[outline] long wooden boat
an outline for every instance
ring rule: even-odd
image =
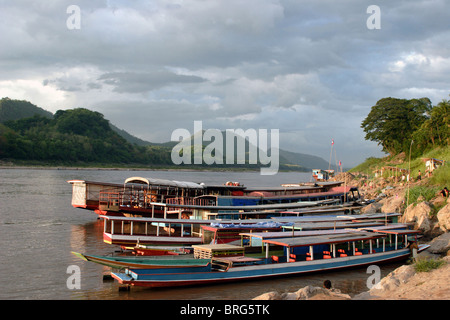
[[[95,262],[96,263],[114,268],[133,268],[144,269],[167,268],[197,268],[204,271],[207,270],[211,260],[209,259],[195,259],[193,255],[189,255],[181,257],[175,256],[158,257],[114,256],[106,256],[90,255],[74,252],[71,253],[85,261]]]
[[[317,222],[352,221],[374,220],[383,221],[387,224],[393,222],[395,223],[398,222],[398,218],[403,215],[400,213],[381,213],[359,214],[347,214],[343,215],[339,214],[321,215],[309,214],[300,216],[290,215],[291,213],[295,213],[296,211],[293,212],[289,212],[288,211],[289,215],[279,217],[279,216],[270,217],[275,221],[288,221],[296,223],[312,223]]]
[[[328,235],[324,236],[271,239],[262,240],[266,247],[266,258],[257,258],[245,256],[236,256],[212,258],[209,271],[187,272],[171,269],[167,273],[162,269],[128,269],[124,272],[115,272],[110,275],[120,283],[132,286],[155,287],[190,286],[194,285],[215,284],[226,282],[250,280],[283,276],[290,276],[325,271],[336,270],[405,260],[412,254],[407,246],[407,235],[415,234],[415,230],[409,231],[403,230],[396,234],[396,244],[386,243],[386,233],[381,232],[354,232],[338,235]],[[270,244],[285,247],[285,254],[281,256],[270,256],[269,251]],[[363,244],[369,241],[369,246],[364,249],[358,249],[358,244]],[[427,249],[429,245],[419,245],[419,252]],[[398,242],[398,235],[404,236],[405,242]],[[396,233],[390,230],[391,235]],[[372,244],[378,240],[377,245]]]
[[[191,182],[176,181],[138,177],[129,177],[123,184],[88,181],[84,180],[69,180],[68,183],[72,184],[72,206],[94,211],[100,215],[126,215],[131,214],[149,217],[160,217],[168,212],[163,207],[154,205],[158,203],[177,205],[203,206],[202,212],[209,210],[217,211],[216,207],[255,206],[275,204],[285,204],[310,201],[315,202],[327,200],[340,201],[351,201],[359,198],[358,188],[347,186],[341,186],[342,182],[321,182],[311,185],[302,185],[286,187],[248,188],[236,183],[228,183],[221,185],[208,185]],[[175,214],[176,219],[180,213],[187,217],[197,214],[187,207],[181,210],[168,210]],[[258,207],[257,211],[263,211],[262,207]]]
[[[218,220],[176,219],[152,218],[132,217],[110,216],[100,216],[104,221],[103,239],[105,243],[124,246],[134,246],[138,244],[165,245],[169,245],[173,246],[201,244],[211,240],[205,240],[203,226],[211,225],[218,222]],[[239,232],[244,232],[252,230],[257,232],[266,231],[282,230],[281,226],[293,224],[290,222],[274,221],[269,219],[249,219],[247,220],[232,220],[220,221],[225,224],[232,224],[238,228]],[[238,235],[235,239],[228,238],[228,241],[239,239]]]
[[[173,255],[183,255],[187,254],[192,253],[192,248],[189,246],[169,246],[142,244],[139,243],[133,246],[121,246],[121,249],[125,251],[130,251],[134,254],[138,256],[152,256]]]
[[[306,237],[328,235],[337,235],[348,234],[352,232],[363,231],[371,231],[373,232],[385,230],[385,231],[392,230],[400,231],[401,230],[408,230],[410,226],[409,224],[396,223],[392,223],[387,225],[381,226],[382,225],[371,227],[363,227],[359,229],[344,228],[330,229],[307,230],[305,231],[294,231],[286,233],[287,232],[261,232],[241,233],[241,243],[254,247],[263,245],[263,240],[270,239],[284,238],[289,237],[293,238],[298,237]]]
[[[129,247],[133,247],[138,244],[149,245],[191,246],[195,244],[219,243],[225,243],[240,240],[239,233],[250,232],[274,231],[299,230],[321,230],[370,227],[382,226],[397,218],[398,214],[374,214],[335,216],[272,217],[273,219],[218,220],[214,219],[207,220],[201,219],[173,219],[136,217],[108,216],[100,216],[104,221],[103,239],[105,243]]]

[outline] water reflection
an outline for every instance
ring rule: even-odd
[[[369,275],[366,268],[360,268],[337,272],[327,272],[254,281],[248,281],[216,285],[210,285],[181,288],[146,288],[132,287],[130,291],[119,291],[119,285],[114,280],[104,280],[102,275],[110,273],[111,268],[90,262],[85,262],[73,255],[72,262],[80,267],[82,275],[83,290],[76,290],[71,293],[71,299],[93,299],[166,300],[247,300],[270,291],[276,291],[280,293],[293,292],[306,286],[322,286],[325,280],[331,280],[333,287],[352,296],[368,290],[366,283]],[[119,247],[105,244],[102,240],[103,225],[101,219],[82,225],[72,226],[71,239],[71,250],[93,254],[110,254]],[[381,277],[385,276],[401,264],[381,265]]]
[[[223,183],[227,181],[239,181],[248,186],[278,186],[282,183],[292,183],[310,180],[310,173],[280,173],[272,177],[263,177],[257,172],[187,172],[165,171],[120,171],[80,170],[38,170],[26,169],[10,170],[0,169],[0,240],[2,244],[2,252],[0,256],[0,299],[139,299],[166,300],[179,299],[218,300],[231,299],[235,300],[250,299],[268,291],[293,292],[307,285],[322,286],[324,279],[330,279],[335,287],[346,293],[354,294],[368,290],[365,286],[368,275],[365,268],[340,272],[216,285],[213,289],[209,286],[187,288],[157,289],[132,288],[130,292],[118,292],[119,285],[114,281],[103,281],[103,274],[109,272],[110,268],[82,260],[73,255],[71,251],[93,254],[108,254],[120,248],[104,243],[102,238],[103,224],[94,213],[71,207],[71,186],[65,181],[73,179],[81,179],[122,183],[129,176],[138,176],[210,183]],[[66,270],[72,265],[79,266],[81,274],[81,289],[70,290],[67,286],[69,275]],[[397,266],[382,266],[382,276]],[[27,281],[18,281],[26,277]]]

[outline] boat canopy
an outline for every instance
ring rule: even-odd
[[[287,247],[296,247],[317,245],[326,244],[333,244],[363,240],[367,240],[381,238],[385,235],[369,232],[348,232],[342,235],[334,235],[314,236],[300,237],[273,239],[267,239],[263,240],[264,243],[268,243],[282,246]]]
[[[131,177],[126,179],[124,183],[126,184],[131,183],[141,184],[154,185],[165,186],[182,188],[193,189],[203,189],[204,187],[205,186],[192,182],[180,181],[161,179],[148,178],[138,177]]]

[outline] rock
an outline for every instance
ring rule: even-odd
[[[385,291],[394,290],[402,284],[407,282],[410,277],[414,276],[415,272],[414,266],[410,265],[403,265],[390,273],[385,277],[377,284],[372,287],[369,291],[370,295],[378,295],[381,293],[378,291]]]
[[[415,224],[414,229],[422,230],[425,233],[430,232],[432,228],[432,225],[430,220],[430,216],[431,208],[427,202],[421,202],[416,205],[412,204],[407,207],[403,215],[400,219],[400,222],[405,223],[409,223],[414,222]]]
[[[450,204],[446,204],[437,214],[437,217],[440,229],[445,232],[449,231],[450,229]]]
[[[343,300],[341,299],[347,300],[351,299],[349,295],[343,294],[337,289],[327,289],[320,287],[307,286],[294,293],[297,297],[296,301],[297,300],[335,300],[333,299],[339,300]]]
[[[446,254],[449,252],[450,246],[450,233],[447,232],[435,238],[430,242],[430,246],[427,251],[437,254]]]
[[[281,300],[281,296],[278,292],[272,291],[274,292],[268,292],[254,298],[252,299],[255,300]]]
[[[356,177],[352,174],[348,172],[343,172],[339,173],[334,177],[330,180],[337,181],[341,181],[347,183],[352,182],[355,178]]]
[[[320,294],[317,294],[308,299],[309,300],[351,300],[351,298],[349,295],[345,294],[331,293],[333,294],[318,293]]]
[[[384,213],[393,213],[397,212],[398,213],[402,211],[403,205],[403,204],[405,200],[404,196],[398,194],[391,197],[387,198],[383,200],[382,201],[383,206],[381,208],[381,212]]]
[[[421,193],[417,199],[417,202],[422,202],[426,200],[422,194]]]
[[[350,300],[351,298],[349,295],[341,293],[339,289],[327,289],[319,287],[307,286],[302,288],[295,292],[290,292],[281,294],[281,295],[276,292],[270,292],[266,293],[254,298],[253,300]]]
[[[306,300],[304,299],[299,299],[299,298],[296,292],[290,292],[288,293],[283,293],[281,296],[280,300]]]
[[[439,194],[434,198],[430,200],[430,205],[434,207],[441,207],[446,204],[447,200],[448,199]]]
[[[381,211],[382,204],[378,202],[374,202],[370,204],[361,209],[361,212],[365,214],[369,214],[382,212]]]

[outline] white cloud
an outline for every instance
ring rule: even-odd
[[[169,141],[172,130],[179,128],[191,128],[194,120],[202,120],[209,128],[280,128],[281,148],[320,155],[327,158],[329,140],[333,137],[342,150],[343,162],[353,166],[371,155],[379,155],[379,147],[365,140],[360,124],[377,100],[385,97],[416,98],[428,96],[435,104],[448,97],[450,62],[450,32],[445,12],[447,8],[445,0],[424,1],[381,2],[381,30],[370,30],[366,27],[368,0],[339,1],[259,0],[204,1],[190,0],[125,1],[121,0],[76,1],[81,10],[81,30],[68,30],[66,26],[66,9],[73,1],[65,0],[56,2],[22,1],[0,3],[0,96],[27,100],[53,112],[58,109],[84,107],[101,112],[116,125],[142,138],[157,142]]]

